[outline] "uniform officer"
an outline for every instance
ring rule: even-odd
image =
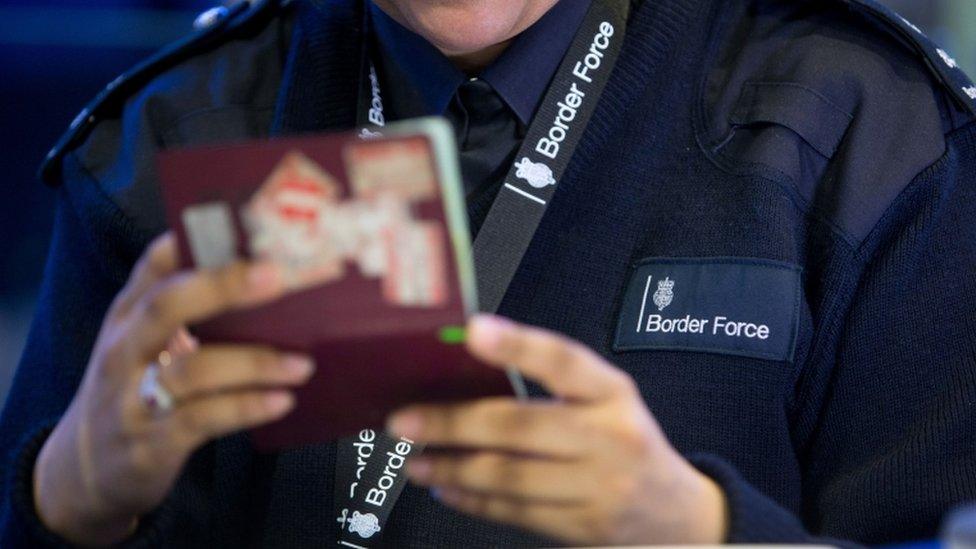
[[[976,276],[976,87],[915,26],[870,1],[553,0],[427,2],[418,0],[269,0],[216,13],[209,26],[125,75],[82,113],[45,163],[43,178],[60,190],[55,234],[38,313],[0,425],[5,470],[0,545],[265,546],[502,546],[552,543],[801,542],[879,543],[931,537],[947,509],[976,497]],[[491,365],[512,365],[554,397],[523,402],[502,398],[444,406],[409,406],[390,417],[389,431],[429,447],[406,466],[412,480],[386,520],[335,514],[336,446],[312,446],[272,455],[256,455],[237,431],[281,417],[294,405],[290,391],[313,373],[308,358],[246,345],[200,345],[182,327],[225,310],[275,299],[282,287],[273,266],[240,263],[212,273],[179,271],[159,202],[154,153],[170,147],[351,127],[426,114],[444,114],[457,130],[484,308],[499,313],[471,321],[469,349]],[[152,387],[166,413],[150,413],[139,387]],[[157,370],[146,367],[168,344],[177,346]]]

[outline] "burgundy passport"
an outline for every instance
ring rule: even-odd
[[[364,138],[351,133],[166,151],[159,155],[158,162],[168,221],[177,235],[182,262],[186,267],[215,268],[241,257],[274,261],[284,271],[290,292],[276,302],[256,308],[227,313],[189,328],[203,342],[258,343],[311,354],[317,370],[309,383],[297,391],[297,408],[282,420],[254,430],[251,438],[259,449],[268,450],[335,439],[368,428],[381,428],[389,412],[410,403],[460,400],[513,393],[505,373],[477,362],[458,340],[458,329],[476,308],[473,269],[455,147],[450,129],[440,120],[424,119],[388,129],[383,137]]]

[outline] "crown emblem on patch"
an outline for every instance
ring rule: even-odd
[[[673,297],[673,290],[675,282],[666,277],[665,279],[658,281],[658,287],[653,296],[653,303],[657,306],[659,311],[662,311],[671,304]]]

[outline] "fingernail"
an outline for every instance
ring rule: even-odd
[[[403,437],[413,439],[418,439],[422,431],[422,419],[418,413],[410,412],[401,412],[394,415],[388,423],[388,431],[398,437]]]
[[[266,404],[269,410],[273,414],[281,414],[290,410],[294,405],[294,398],[292,394],[287,392],[274,392],[266,395]]]
[[[279,269],[273,263],[260,263],[252,265],[248,273],[248,283],[253,290],[260,293],[270,293],[277,289],[280,285]]]
[[[302,377],[307,377],[314,371],[314,363],[309,357],[297,354],[287,354],[282,357],[281,366],[287,373]]]
[[[432,467],[430,460],[419,457],[410,460],[407,464],[407,469],[408,475],[416,479],[421,480],[426,479],[430,475]]]
[[[181,328],[181,335],[183,348],[187,353],[196,351],[199,347],[199,340],[194,336],[187,330],[185,328]]]
[[[477,315],[471,319],[469,331],[469,341],[483,349],[492,349],[496,347],[500,341],[505,331],[511,326],[510,322],[500,317],[492,315]]]

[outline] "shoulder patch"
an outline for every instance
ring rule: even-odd
[[[922,57],[933,76],[941,83],[960,106],[972,115],[976,116],[976,85],[949,54],[930,39],[920,28],[892,10],[875,0],[841,0],[853,9],[880,23],[885,30],[901,38]]]
[[[622,303],[613,348],[617,352],[642,350],[683,351],[723,354],[786,362],[793,362],[800,316],[801,268],[792,264],[756,258],[730,257],[698,257],[694,258],[648,257],[635,264]]]
[[[112,81],[88,103],[73,120],[66,131],[47,154],[38,171],[38,178],[50,185],[57,185],[63,157],[66,152],[82,141],[96,123],[108,113],[118,108],[129,97],[153,78],[196,54],[218,45],[231,38],[237,33],[267,20],[288,4],[288,0],[255,0],[253,6],[249,0],[240,0],[231,7],[207,10],[194,22],[194,32],[152,55]]]

